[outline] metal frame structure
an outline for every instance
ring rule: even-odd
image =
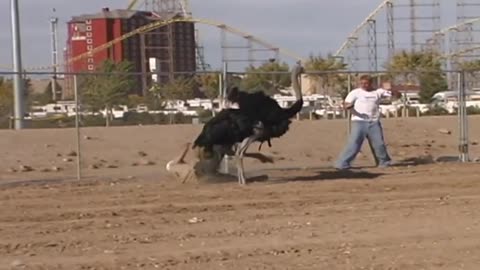
[[[223,63],[243,62],[247,62],[251,66],[258,62],[262,63],[267,62],[271,59],[275,59],[275,61],[279,61],[279,47],[264,47],[256,48],[254,38],[252,35],[246,35],[240,36],[246,41],[246,45],[234,45],[228,42],[228,32],[225,25],[220,25],[221,45],[222,54],[221,61]],[[232,50],[236,51],[241,50],[247,50],[247,58],[235,58],[229,56],[229,51],[233,51]],[[268,59],[264,59],[256,57],[255,52],[265,52],[265,51],[273,53],[273,57],[269,57]]]
[[[368,54],[369,66],[369,70],[376,72],[378,71],[378,61],[377,40],[377,25],[376,20],[372,19],[367,20],[368,46]]]
[[[387,22],[387,39],[388,55],[388,59],[392,58],[395,52],[395,48],[394,27],[394,6],[392,2],[388,1],[385,6],[386,10]]]
[[[385,0],[370,13],[350,34],[333,56],[342,56],[346,58],[350,70],[355,70],[359,66],[368,67],[368,70],[379,70],[382,60],[388,61],[395,53],[396,49],[402,49],[402,44],[396,41],[406,30],[406,26],[410,41],[408,47],[411,50],[424,49],[426,46],[435,50],[441,50],[441,38],[437,37],[434,39],[426,40],[429,38],[421,36],[435,33],[439,31],[441,26],[441,9],[440,0]],[[366,55],[367,64],[360,61],[358,49],[363,47],[367,49],[360,54]],[[428,21],[428,27],[419,28]],[[402,21],[409,23],[402,26]]]

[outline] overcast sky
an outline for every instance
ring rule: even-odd
[[[335,51],[341,44],[352,30],[382,1],[378,0],[241,0],[237,1],[227,0],[190,0],[193,17],[210,19],[224,23],[259,37],[278,46],[295,52],[303,56],[307,56],[311,53],[320,53],[324,54]],[[94,13],[99,11],[102,7],[123,8],[127,6],[128,0],[20,0],[23,61],[25,66],[49,65],[51,63],[49,18],[52,14],[52,8],[56,8],[56,15],[60,20],[60,35],[59,45],[62,49],[65,45],[66,22],[73,16],[83,13]],[[0,65],[11,65],[10,0],[1,0],[0,5],[0,42],[2,49],[0,53]],[[206,48],[206,60],[215,68],[220,67],[220,36],[218,28],[200,26],[201,41]],[[291,59],[281,58],[286,61]]]

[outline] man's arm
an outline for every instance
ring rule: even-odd
[[[391,83],[389,82],[384,82],[383,84],[382,82],[382,87],[378,90],[382,91],[382,97],[394,97],[392,98],[397,99],[401,98],[402,94],[397,90],[392,88]]]
[[[355,92],[353,91],[346,96],[346,97],[343,103],[344,110],[348,110],[353,108],[355,100],[356,100]]]

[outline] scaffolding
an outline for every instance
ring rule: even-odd
[[[190,9],[190,5],[188,0],[144,0],[143,2],[146,10],[154,12],[158,15],[163,17],[168,16],[181,16],[185,18],[192,18],[192,13]],[[204,53],[204,46],[200,42],[200,34],[198,30],[195,30],[195,42],[196,66],[197,70],[205,71],[210,69],[210,65],[206,63]]]
[[[441,5],[440,0],[407,0],[396,0],[395,5],[396,13],[405,14],[409,13],[409,16],[403,16],[395,17],[394,20],[398,21],[398,24],[402,24],[402,22],[408,22],[408,29],[407,31],[410,36],[410,42],[409,47],[411,51],[416,51],[424,49],[427,45],[433,45],[438,48],[438,43],[436,39],[431,39],[432,36],[441,29]]]
[[[471,47],[480,46],[480,37],[479,39],[480,28],[478,25],[479,20],[480,4],[480,0],[471,0],[467,1],[463,0],[457,0],[457,28],[451,41],[451,52],[459,51],[467,49]],[[456,57],[456,64],[467,61],[471,61],[479,58],[479,53],[474,51]]]
[[[377,71],[381,71],[398,50],[406,50],[415,51],[429,49],[440,52],[444,49],[444,35],[433,35],[441,30],[441,0],[385,0],[367,16],[361,24],[356,27],[339,49],[334,56],[345,58],[350,70],[355,71],[360,70]]]
[[[220,32],[221,46],[221,57],[222,67],[225,63],[230,68],[236,63],[248,63],[249,66],[255,66],[256,63],[279,62],[280,58],[279,56],[280,52],[278,48],[264,44],[260,44],[254,40],[254,37],[250,35],[245,35],[241,36],[230,34],[230,36],[235,37],[236,40],[229,39],[229,30],[228,32],[225,25],[219,25]]]
[[[465,51],[467,52],[460,55],[456,55],[450,59],[450,65],[454,68],[460,68],[463,63],[474,61],[478,61],[480,58],[479,50],[468,50],[469,48],[478,47],[480,46],[480,29],[479,24],[480,20],[479,16],[480,10],[480,0],[456,0],[457,10],[457,25],[455,31],[452,32],[452,38],[450,39],[451,53],[455,53],[461,51]],[[473,88],[477,89],[480,87],[480,83],[478,79],[478,72],[473,72],[465,75],[465,80],[466,86],[469,90]],[[452,78],[450,85],[452,88],[457,86],[458,81],[456,78]]]
[[[192,15],[190,9],[189,0],[144,0],[145,9],[152,11],[160,15],[169,14],[180,14],[185,17],[191,17]]]

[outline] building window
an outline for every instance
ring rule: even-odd
[[[93,45],[87,45],[87,50],[89,51],[93,50]]]
[[[92,26],[91,25],[87,25],[86,27],[86,31],[92,31]]]
[[[91,24],[91,20],[87,20],[86,19],[85,24]]]
[[[88,39],[86,40],[87,44],[92,44],[93,42],[93,40],[92,39]]]
[[[88,65],[88,70],[92,70],[90,71],[94,70],[94,66],[92,65]]]
[[[87,32],[86,35],[88,37],[92,37],[92,32]]]
[[[92,58],[88,58],[87,61],[89,63],[94,63],[94,59]]]

